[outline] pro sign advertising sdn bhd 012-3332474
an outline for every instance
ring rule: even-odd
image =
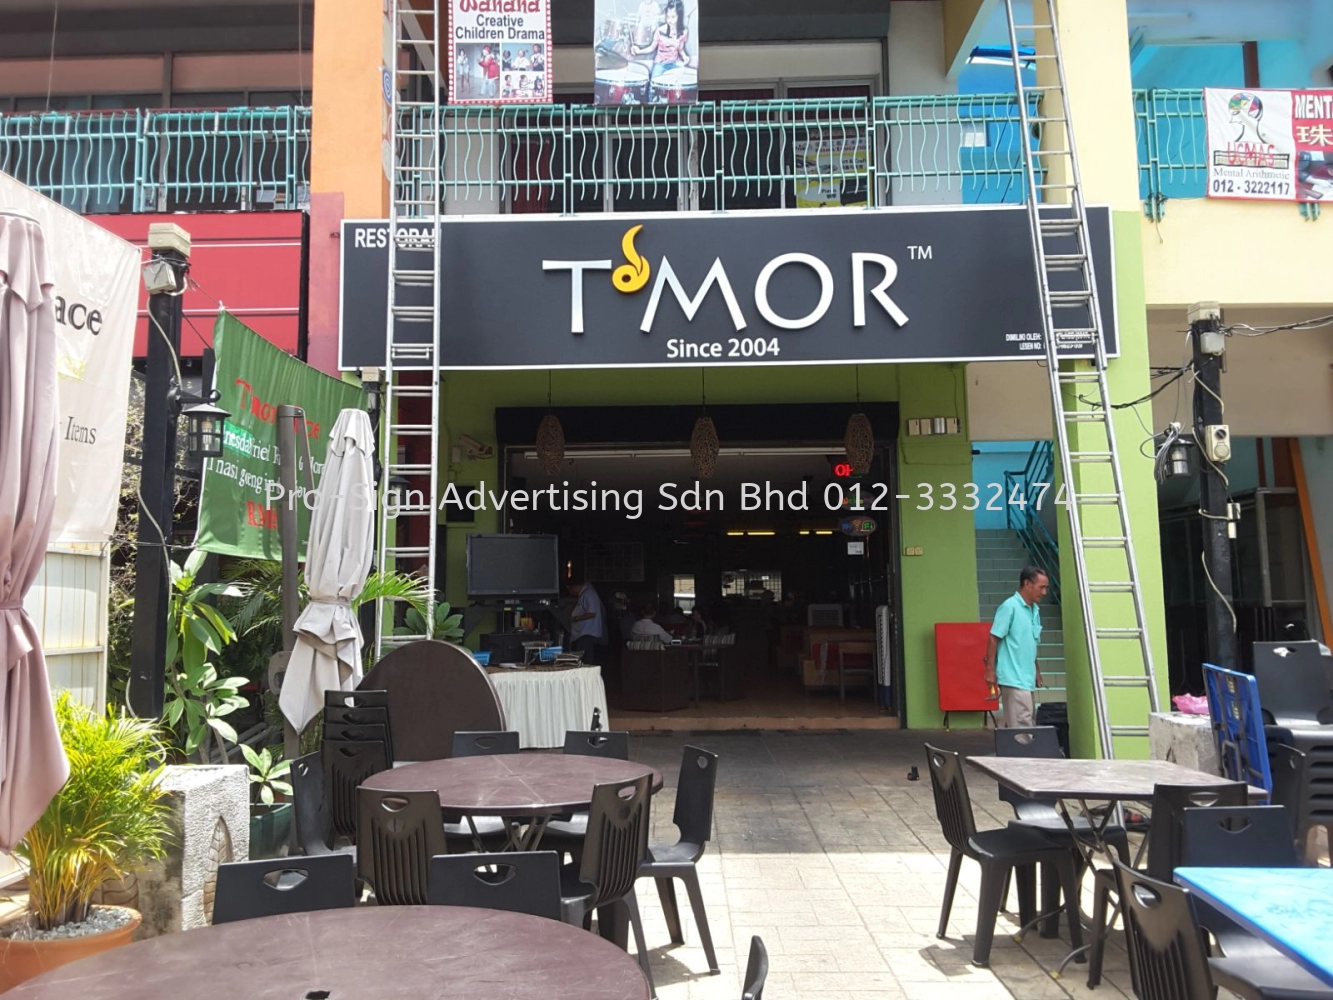
[[[590,368],[1009,360],[1043,358],[1042,323],[1027,217],[1021,206],[962,206],[894,209],[719,215],[684,213],[643,218],[475,217],[445,220],[441,226],[439,313],[448,319],[438,354],[447,369]],[[388,256],[386,222],[344,222],[340,366],[347,370],[383,365]],[[1109,211],[1091,207],[1089,219],[1108,355],[1117,353],[1114,284]],[[1087,306],[1076,306],[1056,318],[1062,328],[1088,328]],[[414,251],[431,267],[431,251],[402,250],[398,267],[411,268]],[[1069,358],[1091,354],[1089,344],[1068,351]],[[402,289],[402,297],[432,294],[424,289]]]

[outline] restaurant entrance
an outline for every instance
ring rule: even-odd
[[[890,403],[866,408],[879,441],[871,467],[858,476],[848,466],[841,437],[852,408],[847,404],[755,405],[709,407],[720,440],[715,470],[706,478],[698,473],[687,442],[700,411],[693,407],[588,407],[557,410],[567,440],[557,472],[549,473],[530,437],[537,422],[512,411],[497,411],[506,486],[542,499],[528,510],[508,510],[505,531],[557,534],[565,578],[591,582],[606,609],[605,637],[593,656],[603,669],[613,723],[618,728],[813,728],[894,725],[900,686],[894,680],[897,593],[892,450],[897,412]],[[634,624],[648,617],[681,646],[664,650],[629,641]],[[504,427],[526,429],[528,441],[505,440]]]

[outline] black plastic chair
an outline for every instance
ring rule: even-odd
[[[324,774],[319,751],[293,760],[290,772],[297,837],[302,852],[306,857],[335,853],[351,853],[355,848],[350,845],[338,848],[332,846],[333,838],[332,819],[325,791]]]
[[[432,857],[430,865],[428,900],[431,904],[462,906],[526,913],[559,921],[562,917],[562,904],[559,854],[551,851],[530,852],[454,854]]]
[[[1333,736],[1329,737],[1327,749],[1308,743],[1309,753],[1283,743],[1269,742],[1268,747],[1273,786],[1271,802],[1287,806],[1293,840],[1302,856],[1306,854],[1310,830],[1321,825],[1333,838]]]
[[[488,755],[517,754],[521,752],[519,732],[514,731],[487,731],[483,732],[458,732],[454,733],[451,751],[451,756],[457,758],[462,757]]]
[[[323,719],[324,726],[363,725],[388,725],[388,709],[383,706],[356,706],[334,705],[325,707]]]
[[[358,816],[357,791],[359,784],[374,774],[388,769],[389,764],[385,744],[379,742],[359,743],[325,740],[321,751],[325,789],[334,835],[347,837],[351,842],[356,843]]]
[[[1297,867],[1298,862],[1285,806],[1242,806],[1236,807],[1188,808],[1182,814],[1182,838],[1179,867],[1230,867],[1237,866],[1270,868]],[[1281,954],[1210,905],[1195,900],[1195,917],[1200,926],[1211,935],[1222,955],[1228,957],[1274,958]]]
[[[330,726],[382,725],[386,728],[382,740],[385,744],[388,764],[392,766],[397,760],[393,743],[389,712],[387,690],[368,689],[348,691],[328,689],[325,693],[325,706],[323,720],[325,739],[334,738],[329,731]]]
[[[1140,873],[1117,861],[1114,865],[1114,874],[1123,910],[1133,989],[1138,1000],[1213,1000],[1215,995],[1202,937],[1195,923],[1188,896],[1183,889]]]
[[[334,690],[325,690],[325,707],[367,708],[374,707],[388,709],[388,691],[381,689],[357,689],[352,691]]]
[[[505,845],[509,836],[508,824],[501,817],[477,817],[465,818],[447,817],[444,825],[447,840],[451,843],[467,842],[476,851]],[[487,731],[483,732],[455,732],[450,755],[455,758],[499,754],[518,754],[520,750],[520,739],[517,731]]]
[[[762,1000],[763,992],[768,972],[768,955],[762,937],[752,936],[741,1000]]]
[[[1138,1000],[1213,1000],[1219,986],[1246,1000],[1329,1000],[1330,988],[1277,951],[1270,957],[1207,957],[1204,935],[1196,922],[1190,894],[1176,885],[1157,880],[1117,863],[1115,873],[1124,911],[1132,984]]]
[[[1013,807],[1016,817],[1009,825],[1037,830],[1069,849],[1074,857],[1077,874],[1082,875],[1083,859],[1074,842],[1074,836],[1054,800],[1029,798],[1000,783],[998,796]],[[994,731],[995,756],[1049,759],[1065,759],[1055,726],[1022,728],[999,728]],[[1059,908],[1058,879],[1052,870],[1046,867],[1043,871],[1043,894],[1041,910],[1047,917],[1041,932],[1043,937],[1055,937],[1057,933],[1057,912]],[[1103,840],[1115,850],[1123,862],[1130,863],[1128,836],[1124,827],[1109,824],[1102,832]],[[1033,892],[1032,887],[1020,884],[1020,920],[1025,928],[1028,923],[1027,911]],[[1090,836],[1092,832],[1087,817],[1071,817],[1076,832]],[[1007,898],[1007,890],[1001,898]]]
[[[218,866],[212,920],[216,924],[261,917],[320,910],[353,907],[356,901],[356,874],[353,858],[345,853],[317,856],[225,863]]]
[[[1050,864],[1059,875],[1073,948],[1081,948],[1082,940],[1079,912],[1079,895],[1074,860],[1069,850],[1037,831],[1013,826],[995,830],[977,831],[959,754],[925,744],[937,814],[943,833],[952,850],[937,936],[944,939],[964,856],[980,863],[982,876],[973,954],[974,965],[988,966],[996,921],[1001,905],[1005,878],[1014,868]]]
[[[647,856],[651,791],[651,775],[646,775],[627,781],[596,785],[592,793],[587,835],[580,864],[562,867],[562,913],[564,922],[587,927],[593,910],[599,911],[599,925],[604,928],[613,908],[624,906],[634,934],[639,964],[655,995],[643,928],[634,888],[640,867]]]
[[[1151,820],[1146,838],[1147,856],[1145,874],[1159,882],[1170,882],[1175,868],[1179,865],[1183,838],[1183,816],[1186,809],[1243,806],[1248,803],[1248,786],[1242,782],[1220,782],[1214,785],[1155,785],[1151,806]],[[1115,877],[1112,870],[1100,869],[1095,872],[1091,946],[1089,952],[1088,986],[1093,989],[1100,983],[1105,941],[1111,919],[1110,898],[1115,892]]]
[[[1311,640],[1295,642],[1254,642],[1253,647],[1253,673],[1257,682],[1265,725],[1304,730],[1333,725],[1333,701],[1327,669],[1333,659],[1323,655],[1318,642]]]
[[[359,876],[372,885],[378,905],[423,905],[429,902],[429,874],[432,857],[448,853],[438,795],[435,791],[387,791],[359,789],[359,815],[360,831],[357,842],[357,866]]]
[[[565,754],[592,756],[623,760],[629,760],[629,735],[627,731],[567,731],[563,748]],[[586,836],[588,816],[586,812],[581,811],[553,819],[548,823],[543,835],[543,842],[569,855],[576,862],[580,859],[583,840]]]
[[[718,755],[694,746],[686,746],[683,750],[673,821],[680,833],[677,844],[650,846],[647,859],[639,866],[638,878],[654,878],[672,942],[682,944],[684,940],[673,880],[678,878],[684,881],[710,971],[715,974],[720,972],[705,910],[697,868],[711,834]]]
[[[629,733],[625,731],[567,731],[562,753],[629,760]]]

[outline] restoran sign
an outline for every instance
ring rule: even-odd
[[[1016,360],[1044,358],[1040,307],[1026,211],[1021,205],[879,210],[589,217],[474,217],[443,221],[438,311],[442,319],[440,367],[449,370]],[[344,222],[340,365],[345,369],[383,365],[388,259],[388,223]],[[1107,353],[1116,354],[1114,286],[1109,210],[1092,208],[1089,223]],[[1086,306],[1057,309],[1059,327],[1085,330],[1090,324]],[[401,268],[430,267],[430,252],[401,250]],[[431,290],[406,288],[398,292],[403,305],[426,304]],[[1065,356],[1089,357],[1091,343],[1071,338]],[[399,341],[430,336],[424,324],[400,330]],[[417,234],[401,226],[404,247],[432,232],[428,223]],[[1073,248],[1048,239],[1048,253],[1073,253]]]

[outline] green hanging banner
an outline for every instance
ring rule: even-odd
[[[304,409],[313,480],[317,487],[327,451],[327,435],[343,408],[364,409],[367,401],[361,389],[325,374],[282,351],[228,313],[219,312],[214,328],[215,384],[221,395],[217,404],[231,414],[226,423],[223,457],[205,460],[195,547],[214,553],[242,557],[281,560],[278,520],[280,504],[292,502],[298,512],[300,557],[304,558],[310,511],[301,496],[305,461],[304,450],[298,446],[297,498],[282,496],[277,437],[277,407],[286,403]]]

